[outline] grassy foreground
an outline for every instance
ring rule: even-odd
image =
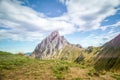
[[[100,72],[95,71],[95,70],[92,65],[80,64],[76,64],[78,63],[62,60],[37,60],[23,55],[13,54],[6,52],[1,52],[0,50],[0,80],[120,80],[120,75],[119,73],[107,72],[106,71]]]

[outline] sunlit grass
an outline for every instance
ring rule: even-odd
[[[23,80],[29,79],[30,80],[37,80],[35,79],[42,80],[74,80],[78,80],[91,79],[91,80],[97,77],[98,78],[102,78],[102,76],[106,79],[105,75],[106,77],[107,75],[109,79],[115,79],[119,80],[120,77],[119,74],[107,73],[106,71],[102,72],[104,71],[99,72],[94,69],[93,65],[88,65],[89,62],[85,62],[87,61],[85,60],[80,63],[75,62],[67,60],[53,59],[55,60],[40,60],[28,57],[24,55],[14,54],[13,54],[6,52],[0,52],[0,79],[6,80],[10,79],[13,80],[17,80],[21,78]]]

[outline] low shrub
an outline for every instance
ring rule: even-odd
[[[63,79],[64,77],[63,76],[67,71],[68,73],[69,69],[68,65],[63,64],[59,63],[55,64],[57,65],[52,66],[52,70],[54,75],[55,75],[57,79]]]

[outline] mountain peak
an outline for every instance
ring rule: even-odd
[[[117,47],[115,46],[120,46],[120,34],[117,36],[112,40],[111,39],[111,43],[113,44],[113,46]]]
[[[113,39],[105,44],[104,46],[111,46],[115,48],[118,48],[116,47],[120,46],[120,34]]]
[[[51,40],[53,40],[57,37],[60,37],[60,35],[58,31],[56,31],[58,30],[54,31],[47,37],[51,38]]]
[[[33,52],[32,55],[37,58],[46,58],[54,56],[55,54],[59,54],[59,53],[68,43],[66,39],[65,40],[64,36],[60,36],[59,32],[57,31],[58,30],[54,31],[47,37],[43,40],[42,41],[40,44],[39,43]]]
[[[54,58],[58,58],[62,53],[63,50],[63,53],[65,49],[66,53],[67,53],[70,51],[67,49],[68,50],[67,52],[65,48],[69,48],[68,47],[68,45],[70,49],[71,47],[73,51],[75,47],[76,50],[76,47],[80,49],[81,47],[81,46],[77,44],[77,45],[69,43],[65,38],[65,37],[60,35],[58,31],[56,31],[58,30],[54,31],[48,36],[44,39],[43,38],[42,42],[37,45],[31,56],[35,57],[36,58],[43,59],[47,58],[46,59]]]
[[[59,35],[59,32],[56,30],[52,32],[51,35]]]

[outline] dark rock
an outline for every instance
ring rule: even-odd
[[[94,47],[93,46],[89,46],[89,47],[85,49],[86,52],[91,53],[92,52]]]
[[[84,60],[85,57],[84,57],[82,53],[81,53],[79,57],[74,61],[78,63],[79,63]]]

